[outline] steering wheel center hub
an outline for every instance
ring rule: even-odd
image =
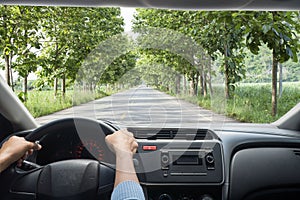
[[[54,163],[50,164],[45,167],[42,171],[39,177],[37,187],[37,199],[43,199],[60,200],[74,199],[78,200],[85,199],[93,199],[97,196],[97,192],[99,181],[99,165],[97,161],[89,160],[67,160]]]

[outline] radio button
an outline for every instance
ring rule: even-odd
[[[207,154],[205,158],[206,162],[207,170],[214,170],[215,168],[215,161],[214,157],[212,153],[208,153],[210,154]]]
[[[169,163],[169,157],[166,155],[162,155],[161,159],[162,163],[166,164]]]
[[[166,194],[161,194],[158,199],[161,200],[172,200],[172,197],[170,195]]]
[[[166,170],[163,171],[163,176],[166,177],[168,176],[168,171]]]
[[[209,154],[209,155],[206,156],[206,159],[207,163],[212,164],[214,163],[214,157],[213,156]]]
[[[200,197],[200,200],[213,200],[213,198],[209,195],[204,195]]]
[[[161,155],[161,169],[166,170],[170,169],[169,168],[169,154],[164,152],[162,152]]]

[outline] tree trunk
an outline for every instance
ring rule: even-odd
[[[195,94],[195,88],[194,79],[190,80],[190,93],[189,91],[190,95],[190,96],[194,96]]]
[[[24,77],[23,82],[23,88],[24,98],[24,102],[28,101],[27,100],[28,86],[28,75],[27,73]]]
[[[180,92],[181,87],[180,89],[181,76],[182,75],[178,74],[176,76],[176,93],[177,95],[180,94],[181,90]]]
[[[11,78],[10,79],[11,83],[11,87],[14,92],[14,85],[13,74],[12,69],[10,66],[10,76]],[[10,63],[12,63],[11,61]],[[11,66],[11,64],[9,65]]]
[[[200,95],[204,95],[204,73],[203,66],[201,63],[200,81]]]
[[[282,85],[283,85],[282,81],[283,83],[283,66],[280,62],[279,64],[279,97],[281,97],[283,89]]]
[[[225,81],[225,95],[226,99],[230,99],[231,98],[230,91],[229,73],[228,64],[227,57],[228,59],[227,50],[227,46],[225,43],[224,48],[224,53],[225,61],[224,65]]]
[[[107,82],[105,92],[108,93],[110,92],[110,86]]]
[[[197,71],[197,73],[191,76],[190,87],[190,95],[192,96],[196,96],[198,92],[198,86],[199,78],[199,74]]]
[[[5,55],[5,62],[6,76],[6,81],[9,86],[11,86],[10,75],[10,64],[9,60],[10,62],[9,55]]]
[[[195,86],[195,95],[198,96],[199,88],[198,86],[199,84],[200,73],[198,71],[196,75]]]
[[[186,76],[184,73],[183,78],[183,94],[186,95],[187,93],[187,83]]]
[[[93,80],[90,84],[89,82],[89,92],[93,92],[94,88],[94,85]],[[119,84],[116,84],[116,86],[119,90]]]
[[[224,38],[223,37],[224,45],[224,66],[225,82],[225,95],[226,99],[230,99],[231,98],[230,93],[230,87],[229,76],[229,72],[228,59],[227,61],[228,57],[228,44],[225,42],[228,41]],[[226,29],[226,22],[224,18],[224,26]]]
[[[224,65],[225,71],[225,95],[226,99],[230,99],[230,91],[229,87],[230,87],[229,81],[228,66],[227,61],[225,61],[225,67]]]
[[[206,97],[207,95],[207,78],[205,70],[203,73],[203,96]]]
[[[61,87],[62,91],[62,97],[64,98],[65,97],[66,89],[66,79],[64,74],[62,77],[62,83]]]
[[[208,82],[211,96],[212,94],[213,96],[213,90],[211,80],[212,82],[211,78],[212,80],[211,76],[212,78],[211,69],[211,61],[209,58],[208,67]]]
[[[275,56],[275,52],[274,51],[276,50],[273,50],[273,58],[272,75],[272,116],[275,116],[277,113],[277,76],[278,66],[278,62]]]
[[[58,85],[58,79],[56,78],[54,78],[54,97],[58,96],[57,95]]]

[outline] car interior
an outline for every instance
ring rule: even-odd
[[[269,124],[252,124],[248,123],[238,124],[207,125],[186,127],[127,127],[129,131],[133,133],[139,144],[137,152],[133,159],[136,171],[146,199],[153,200],[280,200],[295,200],[300,198],[300,102],[295,107],[278,120]],[[0,138],[2,143],[13,134],[24,137],[30,141],[38,141],[42,144],[43,148],[32,155],[19,168],[15,164],[0,174],[0,194],[2,200],[15,199],[59,200],[78,199],[110,199],[114,186],[115,168],[115,157],[105,143],[105,136],[120,129],[120,124],[114,122],[98,119],[91,119],[82,117],[62,118],[45,124],[39,125],[4,80],[0,76]],[[108,0],[104,1],[92,0],[83,1],[75,0],[55,0],[51,1],[43,0],[1,0],[1,5],[28,5],[105,7],[110,6],[142,8],[159,8],[205,10],[300,10],[299,0],[175,0],[158,1],[154,0]]]

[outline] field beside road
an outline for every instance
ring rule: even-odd
[[[65,95],[63,98],[63,96],[59,94],[55,97],[53,91],[41,91],[33,90],[28,92],[27,101],[24,103],[27,108],[34,118],[54,113],[55,112],[69,108],[75,105],[79,105],[93,100],[96,98],[96,99],[101,98],[105,96],[108,96],[109,94],[102,92],[97,93],[96,96],[94,94],[88,93],[82,94],[79,96],[77,95],[75,99],[73,90],[68,90]]]
[[[271,84],[267,83],[242,83],[237,86],[235,92],[234,98],[226,101],[225,103],[219,101],[225,101],[225,98],[219,99],[218,98],[219,95],[214,95],[205,97],[199,96],[198,97],[180,96],[183,99],[198,105],[204,108],[212,110],[215,112],[224,112],[228,116],[238,120],[242,122],[261,123],[268,123],[273,122],[278,119],[282,116],[298,103],[300,102],[300,82],[287,82],[283,84],[283,89],[281,94],[278,99],[278,113],[274,118],[271,114]],[[214,91],[218,94],[223,93],[223,89],[219,86],[215,86]],[[218,104],[225,105],[225,108],[220,110]]]

